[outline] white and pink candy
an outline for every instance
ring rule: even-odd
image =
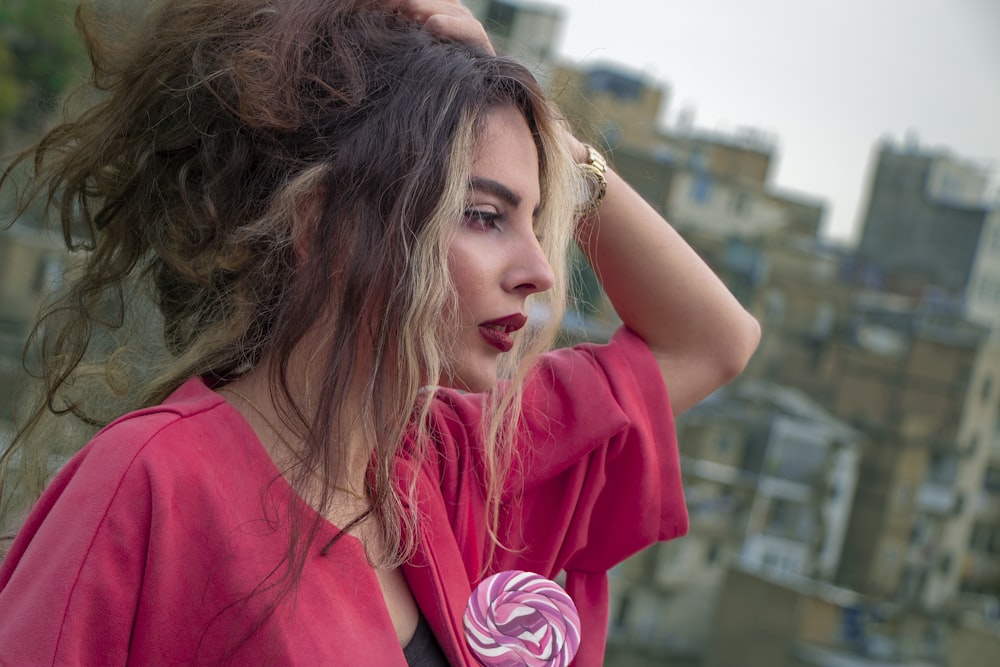
[[[577,609],[571,598],[558,584],[537,574],[516,570],[509,570],[491,576],[482,581],[473,592],[467,605],[464,617],[466,639],[474,655],[485,667],[567,667],[578,650],[580,641],[580,621]]]

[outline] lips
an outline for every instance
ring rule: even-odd
[[[502,352],[509,352],[513,346],[513,333],[523,327],[528,319],[525,315],[518,313],[478,324],[480,335],[491,345]]]

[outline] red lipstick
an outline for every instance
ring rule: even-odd
[[[518,313],[478,324],[480,335],[491,345],[502,352],[509,352],[513,346],[513,338],[512,333],[522,328],[528,319],[525,315]]]

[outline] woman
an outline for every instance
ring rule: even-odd
[[[49,133],[31,153],[38,192],[58,214],[67,239],[90,251],[77,279],[40,324],[47,395],[6,457],[30,461],[51,425],[67,421],[102,429],[58,474],[32,509],[0,570],[0,659],[15,664],[476,664],[461,624],[475,584],[496,571],[525,570],[552,578],[562,571],[583,623],[577,666],[602,663],[607,610],[607,569],[653,541],[679,536],[687,528],[671,419],[740,372],[757,344],[758,326],[678,235],[589,149],[570,135],[523,66],[494,55],[480,25],[452,0],[162,0],[125,42],[87,32],[99,101]],[[625,325],[610,344],[536,355],[552,342],[565,299],[565,248],[575,233]]]

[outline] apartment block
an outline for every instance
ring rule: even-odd
[[[659,137],[658,119],[667,106],[669,99],[669,90],[667,86],[615,64],[592,64],[584,68],[562,65],[555,66],[548,91],[577,133],[595,145],[614,152],[623,149],[638,150],[643,155],[654,155],[666,161],[670,155],[670,145]]]
[[[707,655],[720,596],[725,596],[726,577],[733,567],[787,580],[832,580],[839,563],[856,487],[861,435],[795,389],[755,380],[728,387],[685,414],[678,423],[686,497],[691,520],[690,534],[679,541],[657,545],[621,567],[613,581],[611,643],[618,645],[640,646],[676,658]]]
[[[945,151],[925,149],[912,142],[900,146],[884,141],[876,147],[858,255],[866,270],[866,279],[875,282],[886,291],[961,301],[968,290],[976,257],[991,208],[986,198],[990,174],[986,168],[956,157]]]

